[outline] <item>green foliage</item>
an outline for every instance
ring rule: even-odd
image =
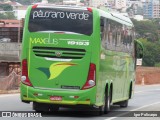
[[[15,17],[13,12],[5,12],[7,13],[2,13],[4,14],[0,13],[0,18],[3,19],[16,19],[16,17]]]
[[[2,10],[6,12],[2,13],[0,13],[0,19],[15,19],[14,13],[11,11],[13,11],[13,7],[11,5],[7,4],[0,4],[0,8],[4,9]]]
[[[0,4],[0,8],[1,8],[5,11],[12,11],[13,9],[13,7],[11,5],[7,4]]]
[[[151,42],[146,39],[140,39],[140,40],[144,46],[144,53],[143,62],[143,66],[156,66],[160,64],[160,42],[159,41],[153,42]]]
[[[139,35],[137,36],[142,43],[144,47],[144,53],[143,62],[143,66],[160,66],[160,42],[158,34],[158,30],[160,30],[160,19],[152,19],[154,20],[140,21],[132,20],[132,21],[134,24],[136,33]]]
[[[0,13],[0,18],[2,19],[6,19],[5,15]]]
[[[138,34],[138,37],[143,38],[145,38],[150,41],[158,41],[158,32],[159,26],[158,28],[159,24],[157,22],[149,20],[145,21],[140,21],[132,20],[135,26],[136,33]]]
[[[160,67],[160,63],[156,63],[155,66],[156,67]]]

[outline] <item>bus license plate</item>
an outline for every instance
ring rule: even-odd
[[[60,96],[50,96],[50,100],[53,101],[62,101],[62,97]]]

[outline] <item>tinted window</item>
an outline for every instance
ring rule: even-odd
[[[34,8],[36,9],[32,9],[31,11],[29,23],[29,30],[30,32],[47,31],[56,31],[70,32],[82,34],[89,35],[91,35],[93,31],[93,18],[92,13],[87,10],[70,9],[58,8]]]
[[[101,31],[102,47],[105,48],[107,50],[111,50],[123,52],[134,52],[132,51],[133,49],[133,44],[134,36],[135,32],[134,34],[134,29],[128,26],[126,26],[115,21],[104,18],[101,18],[101,24],[105,24],[103,25],[101,25]]]

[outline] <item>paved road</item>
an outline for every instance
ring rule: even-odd
[[[133,115],[136,116],[144,114],[145,115],[157,115],[146,111],[160,111],[160,85],[145,85],[143,86],[136,86],[135,89],[135,93],[134,98],[129,101],[129,106],[126,108],[121,108],[118,106],[112,106],[111,109],[113,111],[106,115],[102,115],[101,117],[97,116],[93,116],[93,114],[89,114],[85,112],[80,112],[82,113],[76,112],[75,112],[71,109],[63,109],[59,110],[62,112],[55,113],[51,113],[47,114],[47,113],[42,114],[43,117],[48,120],[53,119],[65,120],[78,119],[84,119],[89,120],[87,119],[102,120],[114,120],[112,119],[124,120],[124,119],[128,120],[128,118],[125,117],[125,118],[121,116],[127,116],[131,114],[133,116]],[[21,102],[20,99],[19,94],[14,94],[16,95],[0,95],[0,111],[32,111],[32,104],[26,104]],[[141,116],[140,120],[143,119],[153,119],[154,118],[143,118]],[[135,119],[135,117],[130,117],[129,119]],[[155,117],[154,119],[159,119],[158,117]],[[40,119],[44,120],[44,118],[37,118]],[[32,119],[37,119],[35,118],[29,118]],[[17,118],[13,118],[16,120],[17,120]],[[131,111],[132,111],[132,113],[128,112]],[[139,111],[141,112],[136,112]]]

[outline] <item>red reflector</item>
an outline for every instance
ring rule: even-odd
[[[56,32],[54,33],[60,34],[64,34],[66,32]]]
[[[36,4],[32,6],[32,10],[33,9],[37,8],[38,5]]]
[[[38,93],[34,93],[34,96],[38,96]]]
[[[92,12],[92,8],[88,8],[86,9],[90,12]]]
[[[75,99],[79,98],[79,96],[74,96]]]

